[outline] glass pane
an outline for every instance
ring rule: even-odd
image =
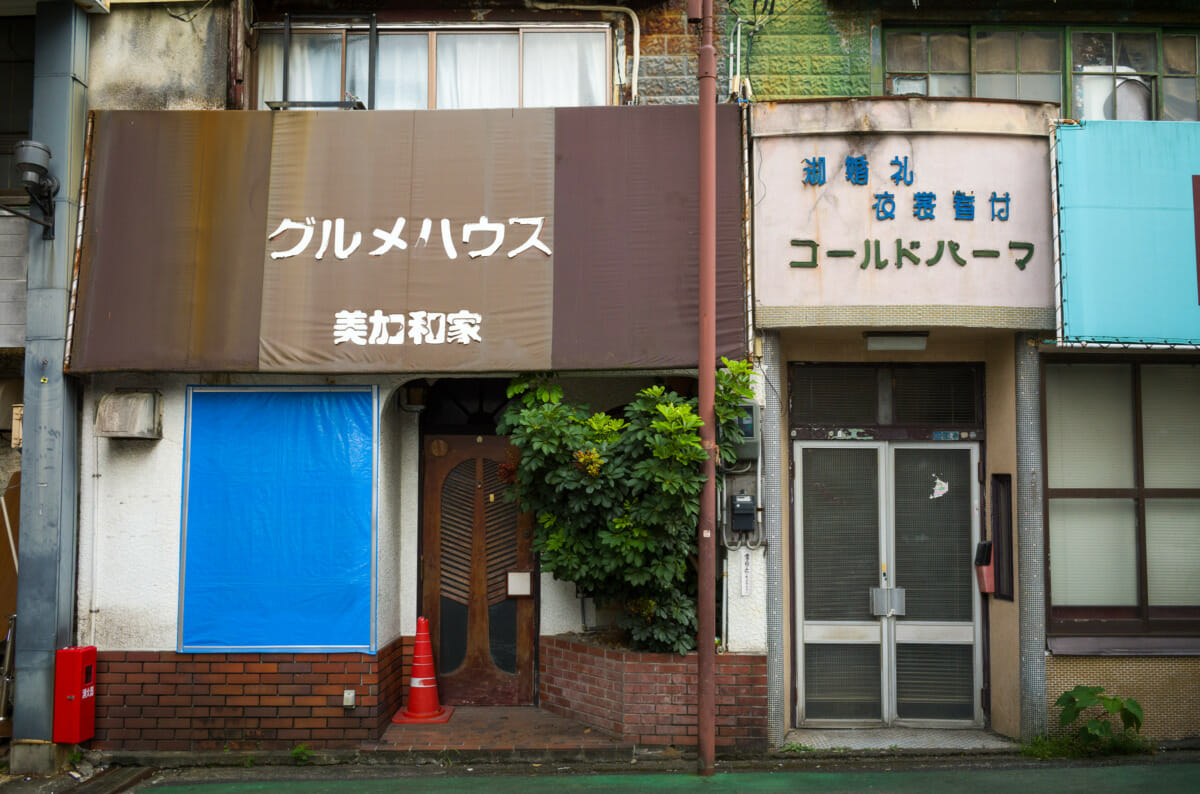
[[[447,33],[437,35],[436,102],[438,108],[488,108],[517,107],[519,100],[519,41],[516,33],[458,34]]]
[[[968,74],[961,75],[930,75],[930,96],[939,97],[970,97],[970,79]]]
[[[1137,602],[1136,541],[1135,531],[1136,509],[1134,500],[1100,499],[1051,499],[1049,503],[1049,521],[1052,603],[1058,606],[1135,606]]]
[[[1164,70],[1165,74],[1197,74],[1197,60],[1196,35],[1163,35],[1163,46]]]
[[[1019,79],[1020,85],[1018,93],[1020,99],[1052,102],[1056,104],[1061,104],[1062,84],[1062,78],[1060,74],[1020,74]]]
[[[897,716],[902,719],[945,719],[968,720],[974,717],[974,678],[973,649],[971,645],[927,644],[901,644],[896,647]]]
[[[1127,69],[1141,73],[1153,73],[1158,72],[1157,43],[1155,34],[1148,34],[1116,33],[1116,61],[1118,70]]]
[[[1102,75],[1075,75],[1073,82],[1073,94],[1072,115],[1076,118],[1086,120],[1115,118],[1115,108],[1113,98],[1114,80],[1110,74]]]
[[[1200,488],[1200,367],[1184,365],[1144,365],[1141,371],[1144,475],[1146,488]]]
[[[872,620],[869,604],[869,589],[879,585],[879,550],[878,451],[873,448],[805,448],[802,455],[802,524],[804,557],[804,617],[808,620]]]
[[[930,71],[945,72],[968,72],[970,67],[968,35],[965,33],[935,33],[929,35],[930,51]]]
[[[983,98],[1019,99],[1017,74],[981,74],[976,75],[976,96]]]
[[[1192,77],[1182,78],[1164,78],[1163,83],[1164,96],[1163,119],[1181,121],[1200,120],[1197,110],[1197,91],[1196,78]]]
[[[292,34],[288,68],[289,83],[287,100],[292,101],[342,101],[341,75],[342,39],[339,33],[323,34]]]
[[[283,71],[283,36],[279,33],[264,33],[260,33],[257,54],[257,93],[255,105],[258,110],[268,110],[267,101],[281,101],[283,97],[282,81]]]
[[[523,105],[529,107],[606,105],[606,37],[602,31],[590,32],[528,33],[524,35]]]
[[[1200,500],[1177,500],[1153,499],[1146,502],[1148,587],[1150,606],[1200,606],[1200,504]]]
[[[1053,364],[1046,366],[1046,429],[1048,460],[1048,485],[1052,488],[1110,488],[1133,487],[1133,448],[1132,374],[1129,365]]]
[[[1056,32],[1025,31],[1021,33],[1020,44],[1020,67],[1021,71],[1061,72],[1063,68],[1062,59],[1062,35]]]
[[[1073,69],[1078,70],[1088,66],[1112,67],[1113,63],[1112,42],[1112,34],[1096,32],[1074,32],[1072,36],[1072,56]]]
[[[896,95],[928,95],[929,91],[928,86],[928,79],[925,77],[897,77],[892,81],[891,94]]]
[[[1121,120],[1148,120],[1152,119],[1153,96],[1150,78],[1134,77],[1127,78],[1117,77],[1115,97],[1116,107],[1116,119]]]
[[[392,35],[379,35],[376,66],[375,109],[423,109],[428,107],[428,37],[424,34]],[[366,104],[368,96],[368,84],[367,55],[369,47],[369,35],[355,34],[348,37],[347,50],[347,92]]]
[[[920,448],[895,450],[895,566],[893,586],[905,588],[906,614],[900,620],[971,621],[973,614],[972,594],[973,581],[971,537],[973,475],[969,450]]]
[[[881,694],[880,645],[871,644],[847,645],[806,644],[804,651],[805,715],[809,719],[882,719]]]
[[[922,33],[904,33],[888,32],[885,40],[886,62],[886,70],[890,72],[924,72],[928,70],[927,47],[927,36]]]
[[[1017,65],[1017,40],[1015,31],[984,31],[976,33],[976,56],[975,67],[977,71],[1016,71]]]

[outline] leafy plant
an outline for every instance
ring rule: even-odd
[[[1152,752],[1152,744],[1138,734],[1144,719],[1142,708],[1135,699],[1102,694],[1105,688],[1080,685],[1061,695],[1054,704],[1062,708],[1059,723],[1064,727],[1076,721],[1088,708],[1101,707],[1109,714],[1121,718],[1122,730],[1116,733],[1110,720],[1099,717],[1089,719],[1074,733],[1051,737],[1039,736],[1021,750],[1024,755],[1044,760],[1054,758],[1074,758],[1107,755],[1134,754]]]
[[[1120,716],[1124,732],[1130,731],[1139,732],[1143,721],[1143,712],[1141,706],[1135,699],[1102,694],[1105,688],[1079,685],[1059,697],[1055,704],[1062,707],[1060,718],[1060,726],[1066,726],[1073,722],[1087,709],[1097,705],[1101,706],[1110,714]],[[1078,736],[1084,743],[1113,737],[1112,725],[1107,719],[1091,718],[1079,730]]]
[[[311,760],[312,752],[308,745],[301,744],[291,750],[290,754],[294,760],[298,765],[306,765]]]
[[[540,556],[542,569],[576,585],[581,592],[621,608],[620,623],[636,649],[685,653],[694,647],[696,628],[696,537],[705,454],[700,437],[701,421],[694,401],[658,385],[642,390],[625,408],[621,419],[564,402],[561,389],[552,379],[538,376],[513,380],[507,394],[514,399],[500,421],[500,432],[509,434],[520,456],[505,466],[504,473],[512,483],[508,495],[535,516],[534,546]],[[724,368],[718,371],[714,410],[719,430],[719,459],[727,464],[736,460],[735,445],[742,439],[738,421],[742,401],[750,396],[751,364],[723,359]]]

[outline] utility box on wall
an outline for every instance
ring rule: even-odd
[[[160,394],[156,391],[121,391],[103,395],[99,401],[95,423],[95,434],[99,437],[141,439],[162,439],[162,412]]]
[[[95,730],[95,690],[96,650],[94,646],[62,648],[56,653],[53,733],[54,743],[75,744],[93,737]]]

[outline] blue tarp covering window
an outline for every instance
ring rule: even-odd
[[[373,651],[373,490],[377,432],[375,389],[250,389],[193,387],[188,391],[188,424],[185,457],[180,643],[181,651],[278,650],[313,651],[324,650]]]

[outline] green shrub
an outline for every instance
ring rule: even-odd
[[[621,607],[620,626],[627,631],[635,649],[686,653],[694,647],[696,631],[696,534],[705,456],[700,437],[701,422],[695,403],[660,385],[644,389],[625,407],[623,419],[564,402],[561,389],[552,379],[541,376],[515,379],[507,392],[514,399],[499,422],[499,432],[508,434],[520,457],[505,468],[512,485],[507,496],[535,515],[534,545],[543,568],[603,604]],[[721,461],[735,462],[734,446],[742,438],[737,421],[741,402],[750,396],[751,364],[724,360],[725,367],[718,371],[715,404]]]

